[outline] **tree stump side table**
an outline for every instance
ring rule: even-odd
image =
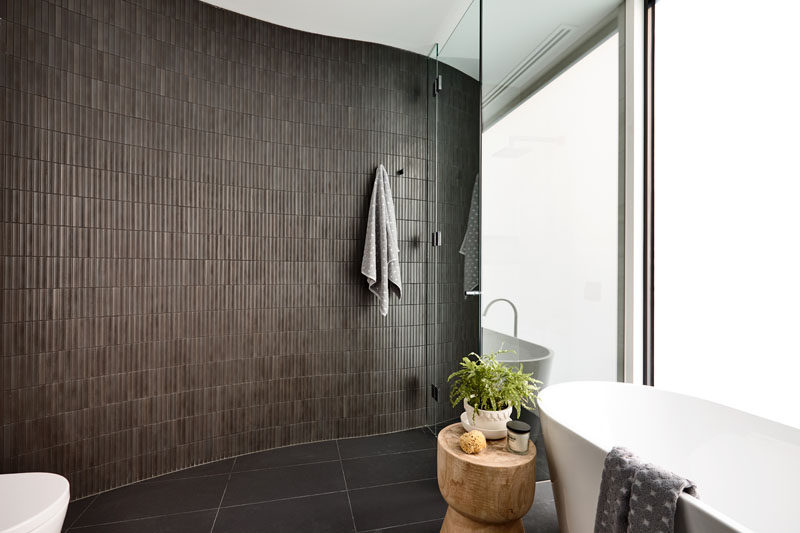
[[[440,430],[437,441],[437,474],[440,491],[449,506],[441,529],[443,533],[479,532],[483,533],[506,532],[525,532],[521,519],[532,505],[535,491],[535,469],[536,447],[530,442],[528,453],[523,456],[506,450],[506,439],[487,440],[487,448],[478,454],[470,455],[462,451],[459,445],[459,438],[465,431],[459,422]]]

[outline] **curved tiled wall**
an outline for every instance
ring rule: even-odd
[[[304,33],[243,17],[193,0],[68,1],[12,0],[2,3],[4,130],[2,148],[2,439],[2,472],[48,470],[68,476],[74,498],[203,462],[282,445],[404,429],[425,424],[427,323],[426,264],[428,250],[426,58],[383,46]],[[358,272],[366,211],[375,165],[405,172],[392,178],[402,239],[404,298],[382,319]],[[457,298],[449,298],[440,339],[449,354],[477,349],[477,309]],[[471,182],[448,185],[447,212],[467,213]],[[461,93],[478,102],[478,83],[456,74]],[[460,110],[462,120],[474,112],[476,155],[478,105]],[[457,256],[451,254],[448,277],[459,274]]]

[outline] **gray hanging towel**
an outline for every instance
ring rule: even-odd
[[[696,487],[691,481],[653,465],[644,463],[630,451],[621,447],[614,447],[606,457],[602,477],[595,524],[595,533],[645,533],[659,531],[670,533],[674,532],[674,521],[678,498],[683,491],[697,497]]]
[[[386,316],[388,312],[390,283],[395,286],[398,298],[402,296],[402,289],[400,269],[398,235],[395,208],[387,171],[381,163],[376,171],[367,223],[366,236],[361,268],[361,272],[367,279],[369,290],[378,298],[380,314]]]
[[[480,282],[480,182],[479,175],[477,175],[473,186],[472,195],[468,217],[467,227],[459,252],[460,254],[464,255],[464,282],[463,286],[465,291],[471,291],[478,287]]]

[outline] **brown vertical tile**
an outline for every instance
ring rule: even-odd
[[[404,429],[425,424],[428,372],[440,386],[460,355],[477,347],[477,308],[459,296],[461,259],[454,244],[464,231],[473,178],[478,169],[478,83],[453,69],[440,104],[440,204],[433,205],[426,155],[430,144],[426,60],[418,55],[371,44],[313,35],[248,19],[193,0],[149,3],[147,7],[122,0],[82,5],[30,0],[0,13],[7,35],[6,131],[10,140],[0,160],[5,178],[1,187],[0,344],[3,396],[0,443],[2,471],[51,470],[68,476],[75,498],[191,465],[276,446]],[[400,226],[405,292],[383,319],[358,272],[372,171],[381,162],[391,171]],[[439,208],[448,240],[439,257],[441,324],[432,324],[432,275],[426,241],[434,208]],[[447,418],[452,410],[443,402],[436,416]],[[237,35],[224,45],[221,36]]]

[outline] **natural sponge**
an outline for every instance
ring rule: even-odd
[[[486,448],[487,446],[486,440],[482,432],[477,430],[473,430],[463,434],[460,436],[459,441],[460,448],[466,453],[471,454],[475,454],[480,452]]]

